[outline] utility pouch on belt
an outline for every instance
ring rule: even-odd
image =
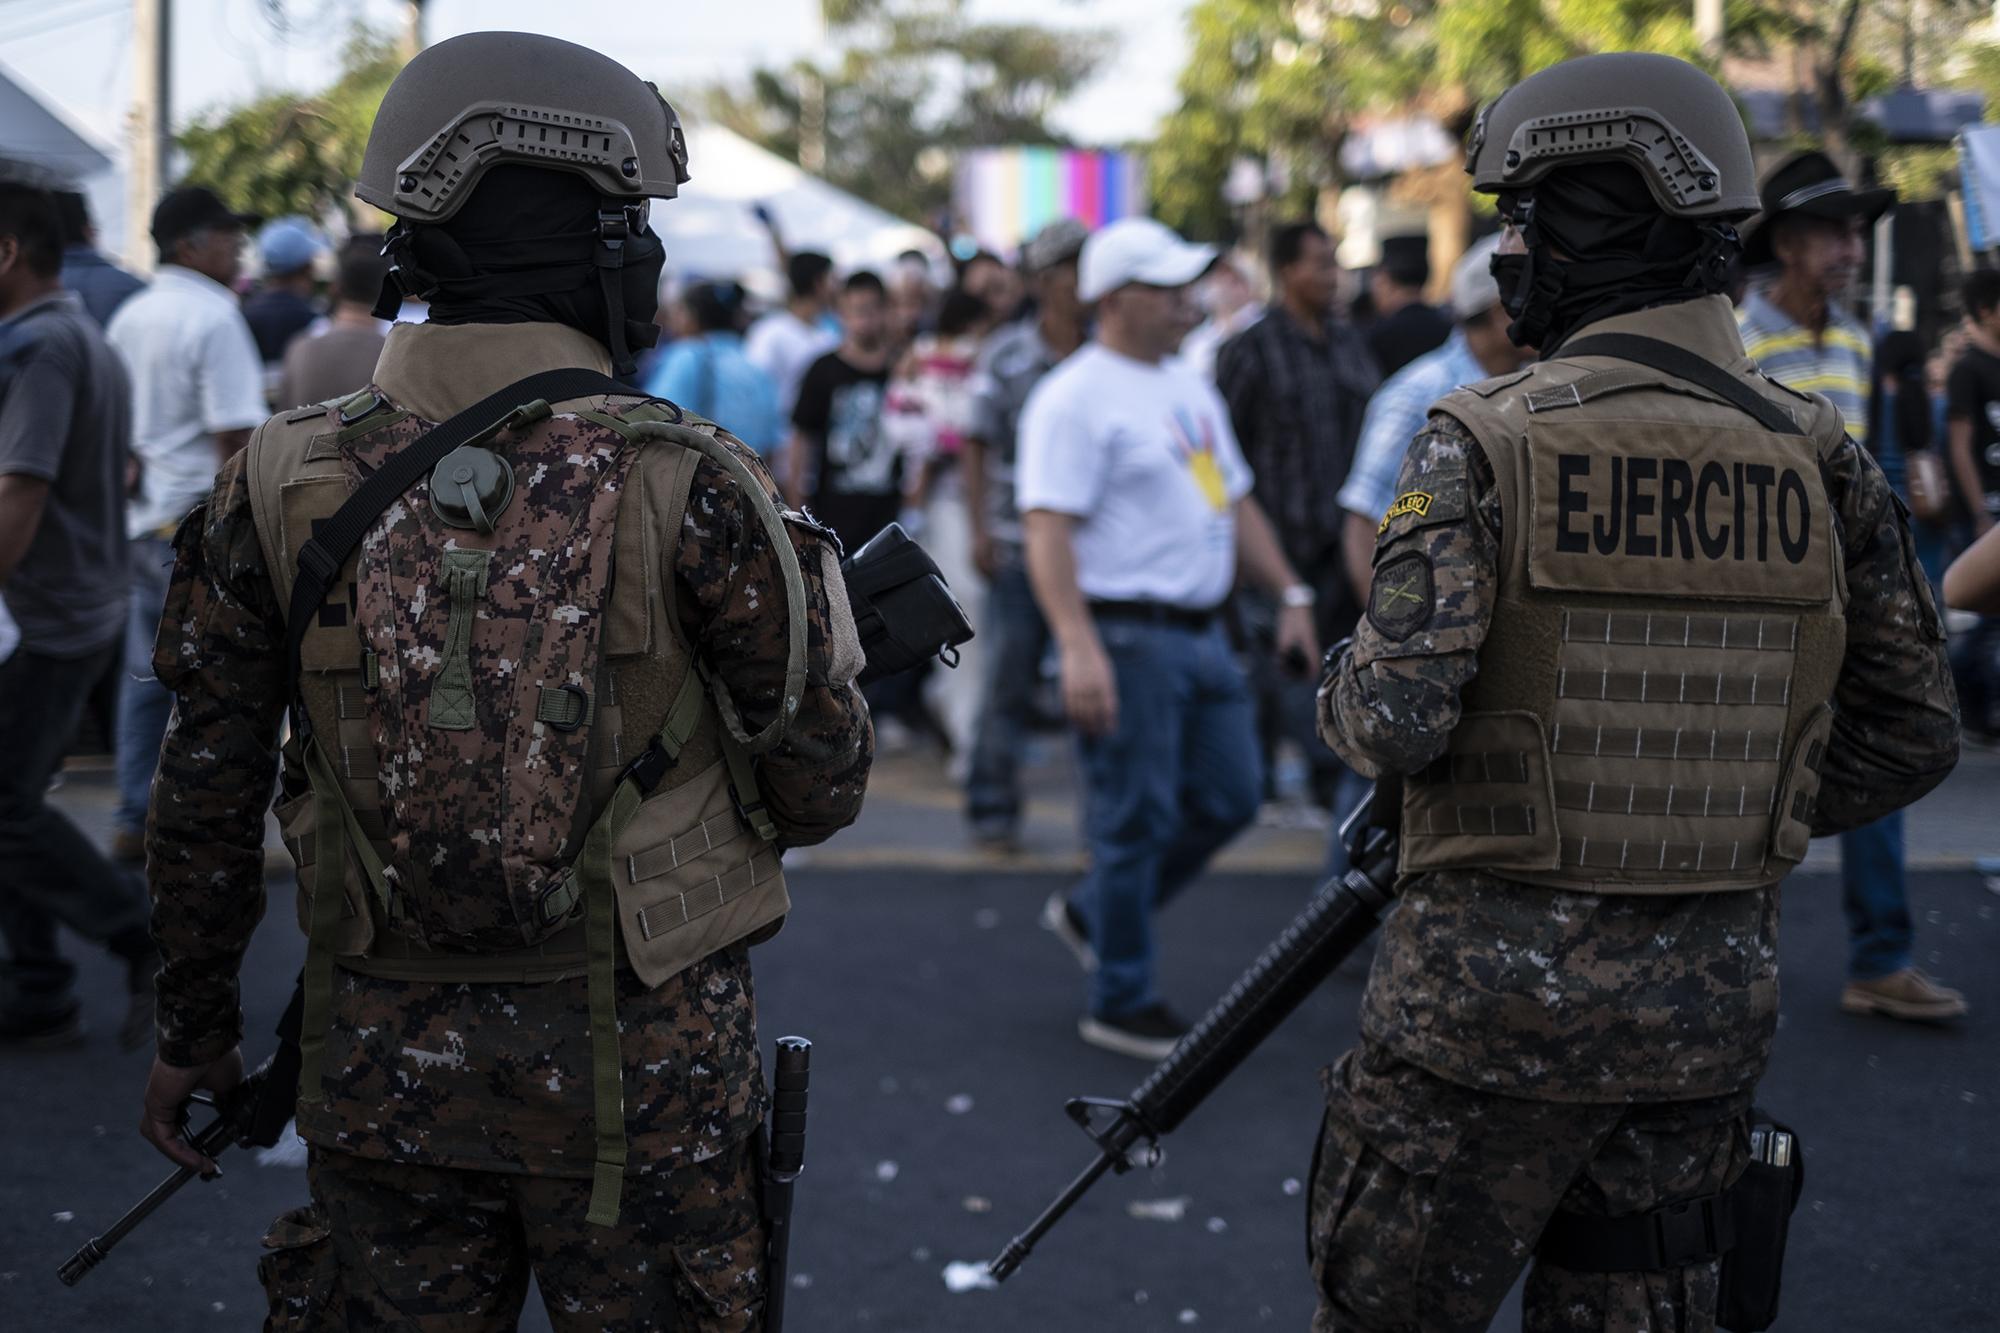
[[[935,654],[951,666],[958,664],[957,646],[973,638],[972,626],[945,583],[935,562],[899,524],[892,523],[843,561],[841,568],[866,662],[857,680],[862,684],[913,668]]]
[[[1795,1134],[1760,1111],[1753,1113],[1750,1163],[1728,1193],[1734,1204],[1736,1245],[1723,1259],[1717,1311],[1717,1324],[1733,1333],[1759,1333],[1777,1320],[1783,1263],[1790,1219],[1802,1192],[1804,1180],[1802,1150]]]

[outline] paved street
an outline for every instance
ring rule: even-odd
[[[1302,1254],[1303,1181],[1319,1109],[1316,1070],[1351,1040],[1362,968],[1352,961],[1172,1140],[1161,1168],[1105,1181],[1003,1290],[950,1294],[941,1276],[948,1261],[990,1258],[1086,1162],[1088,1145],[1060,1112],[1071,1094],[1123,1095],[1145,1067],[1083,1047],[1073,1036],[1082,979],[1034,919],[1065,858],[1066,790],[1052,754],[1022,873],[965,853],[939,777],[921,758],[888,763],[864,825],[798,870],[790,926],[757,956],[763,1033],[803,1032],[816,1042],[809,1169],[800,1186],[791,1326],[804,1330],[1304,1329],[1313,1302]],[[2000,896],[1970,869],[1931,869],[1913,880],[1922,964],[1970,992],[1974,1017],[1961,1029],[1929,1031],[1837,1013],[1843,938],[1835,879],[1802,873],[1786,891],[1783,1030],[1763,1102],[1802,1130],[1811,1170],[1793,1233],[1781,1330],[1990,1330],[2000,1301],[1992,1210],[2000,1185]],[[0,1057],[9,1123],[0,1188],[0,1328],[29,1330],[248,1329],[260,1318],[255,1241],[269,1217],[305,1197],[302,1171],[231,1154],[223,1180],[190,1188],[74,1292],[54,1281],[55,1265],[166,1172],[133,1133],[144,1058],[115,1051],[118,979],[103,958],[80,950],[93,1033],[80,1051]],[[1193,889],[1163,922],[1166,991],[1190,1012],[1221,991],[1309,893],[1319,834],[1266,827],[1239,845],[1230,870]],[[1972,855],[1995,768],[1981,757],[1912,820],[1913,860],[1962,864]],[[289,919],[290,883],[274,875],[273,909],[245,968],[253,1051],[261,1054],[303,947]],[[93,824],[102,812],[101,774],[74,772],[62,798]]]

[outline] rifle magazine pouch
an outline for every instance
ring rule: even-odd
[[[1736,1245],[1723,1257],[1716,1317],[1719,1326],[1734,1333],[1760,1333],[1776,1322],[1789,1223],[1804,1188],[1803,1159],[1799,1141],[1789,1127],[1776,1123],[1760,1111],[1753,1114],[1750,1162],[1728,1193],[1733,1206]]]
[[[956,665],[955,647],[973,638],[973,629],[930,556],[899,524],[890,524],[842,564],[842,574],[866,662],[858,678],[860,685],[916,667],[931,656],[942,656],[948,665]]]

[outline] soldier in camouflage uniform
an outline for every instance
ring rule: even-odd
[[[1748,1113],[1777,1022],[1778,883],[1814,837],[1859,825],[1921,797],[1956,762],[1956,713],[1938,614],[1913,555],[1904,514],[1874,461],[1847,438],[1831,405],[1764,380],[1744,355],[1720,281],[1738,242],[1731,223],[1757,207],[1750,153],[1735,107],[1706,74],[1665,56],[1589,56],[1542,72],[1504,94],[1479,122],[1469,164],[1478,188],[1496,194],[1510,227],[1495,266],[1519,342],[1553,349],[1537,367],[1448,395],[1412,444],[1378,542],[1367,618],[1330,657],[1321,695],[1321,734],[1357,770],[1405,776],[1401,898],[1387,922],[1362,1004],[1362,1041],[1325,1072],[1328,1106],[1312,1173],[1308,1234],[1323,1331],[1483,1330],[1526,1265],[1525,1327],[1537,1330],[1700,1330],[1714,1328],[1719,1266],[1714,1252],[1683,1252],[1653,1271],[1576,1271],[1535,1255],[1553,1218],[1629,1219],[1725,1190],[1748,1160]]]
[[[825,839],[858,814],[872,755],[867,710],[852,682],[860,661],[831,538],[794,513],[779,516],[771,477],[735,439],[640,396],[598,395],[517,414],[495,439],[513,457],[513,507],[540,526],[442,532],[449,496],[420,481],[384,512],[307,630],[294,692],[286,604],[304,529],[429,428],[534,372],[573,367],[630,374],[629,347],[644,342],[662,255],[641,207],[686,179],[680,126],[656,91],[597,53],[552,39],[492,32],[442,42],[411,62],[384,99],[358,193],[402,218],[392,236],[398,290],[431,300],[431,323],[393,328],[370,387],[345,400],[282,414],[218,474],[211,497],[184,522],[155,665],[178,699],[154,791],[148,842],[155,936],[165,961],[142,1133],[177,1163],[208,1168],[174,1132],[188,1094],[242,1078],[238,966],[262,912],[265,813],[287,709],[294,710],[278,810],[301,871],[301,923],[311,926],[299,1130],[308,1143],[312,1202],[272,1226],[261,1267],[275,1329],[513,1329],[532,1272],[557,1328],[750,1330],[763,1325],[765,1231],[756,1192],[755,1146],[766,1103],[747,947],[775,932],[786,906],[778,852]],[[610,1008],[574,944],[603,902],[618,931]],[[556,866],[538,928],[521,930],[504,894],[536,862]],[[566,654],[585,664],[514,712],[498,690]],[[622,807],[638,763],[672,733],[657,791]],[[591,809],[627,815],[591,875]],[[458,560],[495,545],[490,580],[465,580]],[[463,161],[449,154],[458,134],[489,139]],[[438,610],[473,596],[474,616]],[[327,980],[314,1021],[314,969]],[[620,240],[609,265],[591,247]]]

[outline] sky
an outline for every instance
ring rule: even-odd
[[[816,39],[812,18],[818,0],[642,0],[564,0],[430,0],[426,36],[432,41],[475,28],[533,30],[595,46],[659,83],[671,102],[689,101],[707,83],[741,77],[760,64],[782,64],[805,53]],[[201,109],[280,89],[314,90],[331,79],[342,38],[357,17],[394,30],[401,7],[388,0],[173,0],[175,124]],[[977,18],[1112,30],[1119,44],[1099,77],[1058,112],[1057,127],[1084,144],[1109,144],[1148,136],[1174,102],[1174,82],[1186,50],[1184,15],[1192,0],[968,0]],[[130,0],[0,0],[0,61],[30,90],[104,145],[116,149],[123,133],[134,68]],[[270,19],[274,5],[287,15],[283,30]]]

